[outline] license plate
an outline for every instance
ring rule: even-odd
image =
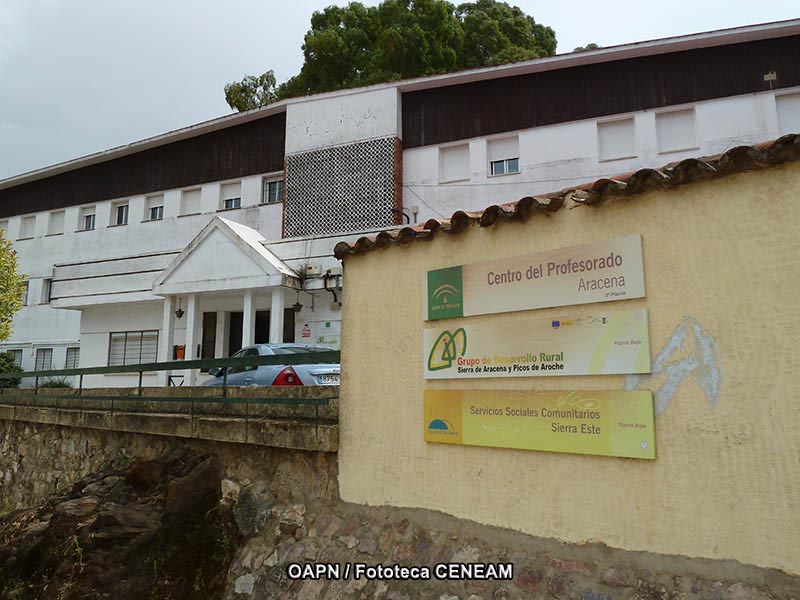
[[[319,376],[319,384],[340,384],[340,374],[324,374]]]

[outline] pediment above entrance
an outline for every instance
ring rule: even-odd
[[[199,292],[247,289],[287,285],[293,287],[297,279],[297,274],[263,246],[263,236],[253,229],[220,217],[215,217],[183,250],[167,267],[154,284],[153,292],[160,295],[187,294]]]

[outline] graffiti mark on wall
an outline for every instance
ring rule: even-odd
[[[705,327],[694,318],[686,316],[677,327],[666,344],[658,353],[652,363],[652,373],[629,375],[624,380],[624,390],[631,391],[642,389],[650,389],[654,391],[654,408],[656,417],[664,410],[684,380],[688,377],[695,380],[704,391],[712,411],[716,408],[720,392],[720,362],[715,340]]]

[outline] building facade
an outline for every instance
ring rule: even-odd
[[[341,334],[342,270],[332,251],[337,241],[515,200],[547,190],[772,139],[800,130],[800,19],[647,42],[287,100],[257,110],[231,115],[124,146],[0,181],[0,228],[13,243],[28,281],[25,306],[15,318],[13,335],[0,348],[14,352],[25,370],[141,363],[175,358],[224,357],[251,343],[283,340],[338,346]],[[132,385],[134,376],[94,376],[89,385]],[[184,371],[183,382],[194,382],[199,374]],[[161,381],[155,374],[146,376],[147,384]],[[364,318],[388,318],[385,311]]]

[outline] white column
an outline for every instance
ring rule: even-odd
[[[214,357],[217,358],[221,358],[225,356],[226,346],[226,322],[225,322],[227,313],[224,311],[216,311],[216,318],[215,344]]]
[[[284,296],[283,289],[279,287],[272,290],[271,299],[270,325],[269,334],[269,343],[278,343],[283,342],[284,316]]]
[[[160,362],[168,361],[172,360],[172,353],[174,333],[174,299],[170,296],[165,296],[163,306],[162,325],[159,337],[158,360]],[[167,386],[169,371],[159,371],[158,378],[159,385]]]
[[[248,346],[254,344],[255,330],[255,300],[253,290],[246,290],[244,294],[243,317],[242,340],[242,347]]]
[[[196,294],[190,294],[188,298],[186,318],[187,318],[186,324],[185,355],[185,360],[193,360],[198,358],[196,348],[198,338],[197,333],[199,318],[199,302]],[[184,385],[195,386],[197,370],[190,369],[185,372],[184,379]]]

